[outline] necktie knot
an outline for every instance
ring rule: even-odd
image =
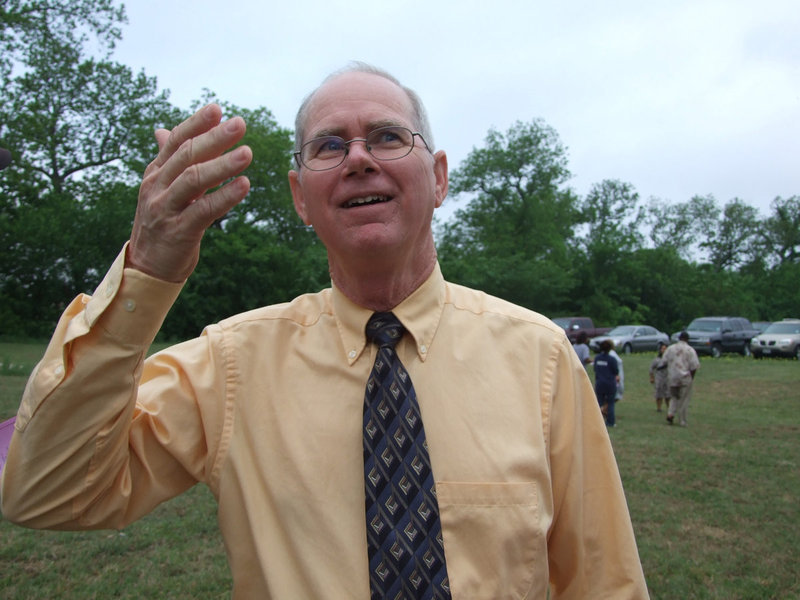
[[[375,343],[380,347],[389,347],[394,348],[402,337],[405,330],[404,326],[394,314],[390,312],[384,312],[382,313],[374,313],[370,318],[366,327],[366,336],[369,341]]]

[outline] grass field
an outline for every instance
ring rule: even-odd
[[[626,396],[617,406],[617,427],[610,431],[630,508],[646,578],[653,599],[800,599],[800,536],[797,532],[800,508],[800,362],[789,360],[753,360],[731,355],[720,359],[703,358],[694,389],[688,428],[667,426],[663,413],[656,413],[647,373],[651,355],[625,356]],[[227,598],[230,594],[230,580],[220,535],[216,529],[215,504],[207,490],[199,486],[121,532],[40,532],[21,529],[0,520],[0,599],[16,598]],[[14,415],[28,373],[43,350],[38,344],[0,344],[0,421]]]

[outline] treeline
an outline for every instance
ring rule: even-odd
[[[557,133],[540,120],[517,124],[506,132],[489,131],[483,147],[473,151],[451,175],[450,201],[461,206],[446,222],[437,223],[436,233],[442,270],[450,280],[473,286],[550,315],[583,313],[606,325],[642,321],[672,332],[699,314],[734,313],[762,321],[800,315],[800,197],[776,198],[766,219],[739,198],[720,206],[713,197],[696,197],[680,203],[641,199],[629,183],[611,180],[598,183],[582,198],[569,188],[568,159]],[[12,150],[13,163],[0,173],[0,337],[40,337],[49,335],[59,314],[77,292],[92,292],[129,236],[141,174],[156,152],[152,131],[157,127],[172,127],[190,113],[169,103],[167,93],[158,91],[155,79],[113,61],[113,46],[125,21],[124,10],[110,0],[10,0],[0,4],[0,146]],[[291,167],[292,132],[279,126],[267,108],[248,109],[220,101],[210,93],[196,102],[219,101],[228,115],[241,114],[249,124],[245,142],[254,149],[254,162],[247,172],[253,186],[248,198],[206,233],[200,263],[166,321],[162,335],[174,339],[196,335],[205,324],[255,306],[285,301],[300,293],[317,290],[329,284],[324,248],[293,212],[286,174]]]

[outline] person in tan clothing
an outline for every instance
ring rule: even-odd
[[[667,348],[662,357],[667,364],[667,381],[670,393],[670,400],[666,419],[669,424],[673,424],[676,415],[679,420],[679,426],[688,427],[688,410],[692,387],[695,375],[700,365],[696,351],[688,344],[689,336],[688,332],[682,331],[679,335],[679,341]]]
[[[375,313],[392,313],[403,326],[395,350],[415,391],[424,428],[441,529],[432,543],[443,547],[447,575],[432,586],[414,569],[400,584],[405,598],[591,598],[640,599],[648,596],[619,474],[589,378],[561,329],[537,313],[442,279],[430,225],[448,190],[447,154],[435,148],[425,111],[417,95],[386,72],[360,63],[329,76],[301,105],[296,124],[296,169],[288,173],[295,207],[303,222],[312,226],[328,250],[331,288],[278,305],[258,308],[207,327],[200,337],[144,358],[170,306],[196,264],[203,231],[247,194],[248,180],[238,174],[250,163],[251,151],[245,145],[229,151],[244,135],[245,122],[237,117],[222,122],[219,106],[208,105],[171,131],[156,131],[159,153],[145,172],[131,238],[93,296],[80,296],[66,309],[43,359],[32,374],[19,410],[2,482],[3,516],[25,526],[66,529],[121,528],[200,481],[209,487],[219,503],[218,518],[233,575],[233,598],[378,598],[372,582],[388,573],[373,567],[365,517],[365,463],[374,459],[364,449],[365,386],[380,350],[364,334]],[[415,532],[388,527],[398,540]],[[380,513],[394,512],[397,504],[387,502]]]

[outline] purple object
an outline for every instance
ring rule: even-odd
[[[5,463],[9,446],[14,428],[14,424],[16,420],[16,416],[6,421],[0,423],[0,473],[1,473]]]
[[[12,156],[9,150],[4,148],[0,148],[0,170],[4,169],[9,166],[12,161]]]

